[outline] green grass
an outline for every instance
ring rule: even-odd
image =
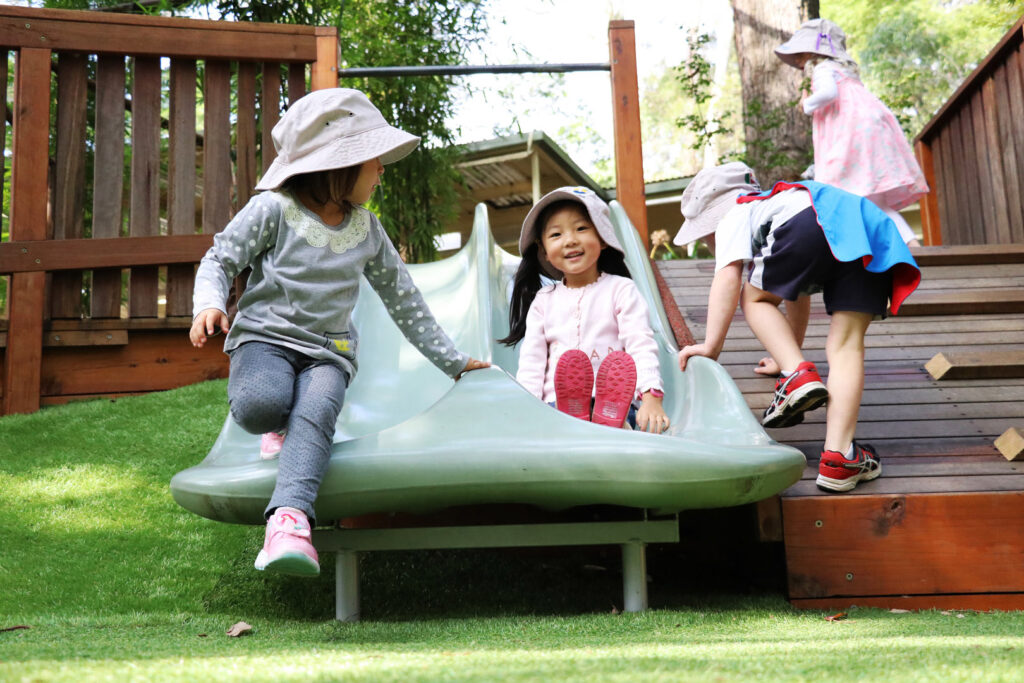
[[[684,517],[685,536],[698,538],[690,547],[656,546],[649,550],[652,610],[642,614],[613,614],[621,599],[617,556],[606,550],[405,552],[370,554],[361,559],[364,622],[343,625],[333,621],[333,564],[326,556],[320,580],[291,580],[255,572],[250,565],[261,542],[262,529],[214,523],[187,513],[172,502],[167,487],[171,475],[203,458],[225,415],[224,382],[210,382],[175,391],[128,399],[80,403],[0,420],[0,629],[23,625],[30,628],[0,632],[0,681],[187,680],[750,680],[1019,680],[1024,664],[1024,613],[898,614],[872,609],[852,610],[845,621],[825,622],[823,612],[792,610],[778,587],[778,552],[741,553],[750,544],[700,538],[703,517]],[[239,619],[254,625],[251,635],[230,639],[223,632]]]

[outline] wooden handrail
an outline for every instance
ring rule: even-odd
[[[213,234],[200,234],[98,239],[65,239],[61,240],[15,241],[0,244],[0,274],[126,267],[183,263],[197,263],[213,243]]]

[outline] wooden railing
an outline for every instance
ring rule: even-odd
[[[194,350],[188,345],[184,329],[189,327],[194,266],[236,209],[249,200],[258,175],[275,157],[270,131],[286,103],[313,89],[337,86],[337,33],[333,28],[221,22],[5,7],[0,7],[0,87],[5,93],[13,77],[11,177],[8,240],[0,244],[0,277],[6,277],[6,320],[0,310],[3,413],[28,412],[72,396],[124,394],[166,388],[226,374],[226,360],[219,350]],[[0,117],[0,146],[7,135],[5,114]],[[12,52],[15,66],[12,74],[6,66]]]
[[[970,245],[1024,243],[1024,85],[1024,20],[1023,16],[958,89],[915,139],[915,150],[932,191],[922,202],[922,224],[925,245]]]

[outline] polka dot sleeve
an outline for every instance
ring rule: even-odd
[[[458,351],[452,341],[436,321],[396,250],[378,221],[374,218],[374,229],[378,231],[380,247],[374,257],[367,263],[364,273],[371,285],[380,296],[391,317],[410,343],[438,368],[453,378],[462,372],[470,357]]]
[[[226,306],[231,280],[247,267],[251,265],[276,243],[281,217],[280,205],[270,197],[270,192],[254,195],[234,217],[224,229],[214,237],[214,243],[201,260],[196,276],[193,299],[193,317],[203,310],[213,308],[226,312]]]

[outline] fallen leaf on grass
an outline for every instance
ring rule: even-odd
[[[26,630],[32,628],[27,625],[17,625],[9,627],[0,628],[0,632],[5,632],[19,630]]]
[[[899,614],[903,614],[910,613],[910,610],[897,608],[891,608],[893,609],[889,609],[890,613]]]
[[[230,627],[225,633],[230,637],[238,637],[250,633],[252,630],[252,626],[243,621],[240,621]]]
[[[824,619],[831,622],[833,621],[837,621],[845,619],[848,613],[842,612],[836,614],[825,616]]]
[[[209,636],[207,635],[209,634],[203,633],[197,635],[197,637],[201,638],[205,638]]]

